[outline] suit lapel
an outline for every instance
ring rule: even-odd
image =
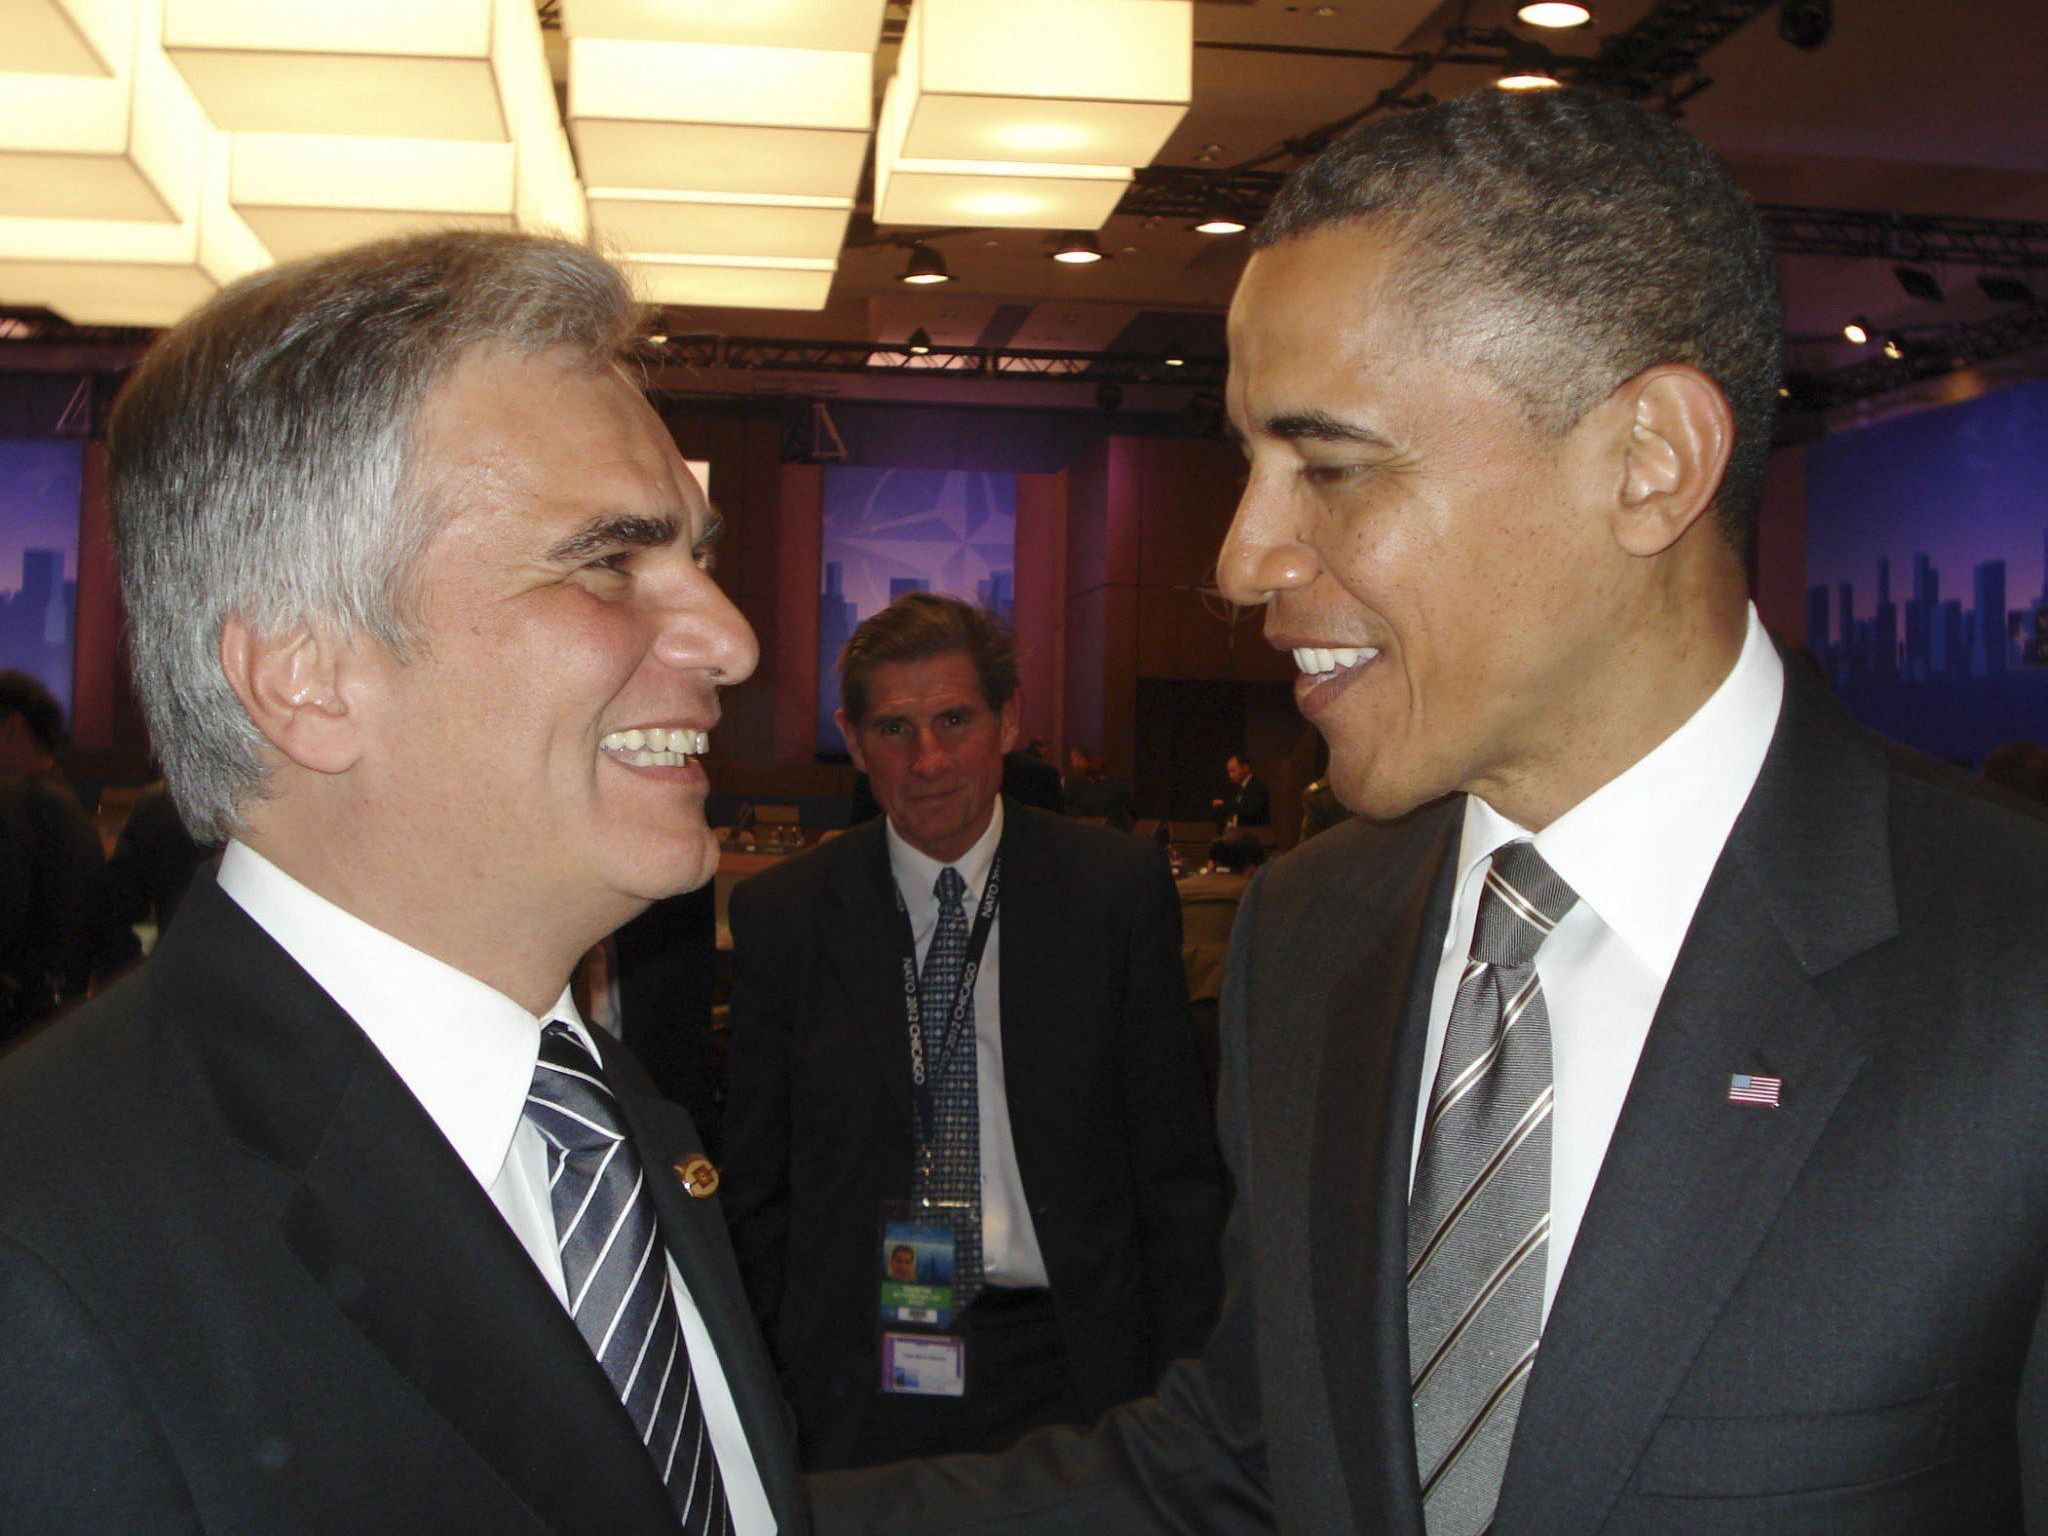
[[[1323,1016],[1302,1026],[1319,1030],[1322,1042],[1311,1155],[1311,1284],[1332,1423],[1359,1530],[1419,1533],[1422,1528],[1409,1393],[1405,1287],[1407,1200],[1411,1141],[1436,954],[1451,908],[1460,800],[1426,814],[1404,836],[1412,853],[1392,844],[1374,871],[1381,886],[1324,898],[1345,924],[1342,934],[1306,934],[1293,959],[1298,970],[1322,964],[1326,982],[1300,992]]]
[[[1069,1003],[1063,980],[1071,971],[1046,959],[1073,954],[1076,948],[1063,931],[1065,911],[1057,895],[1061,870],[1057,857],[1014,802],[1005,802],[1005,826],[1000,844],[1003,892],[996,938],[1000,961],[1000,1039],[1006,1097],[1012,1106],[1052,1103],[1066,1091],[1059,1080],[1073,1059],[1063,1047],[1073,1028],[1099,1016],[1099,1003]],[[1013,1114],[1012,1133],[1026,1194],[1059,1186],[1055,1166],[1045,1166],[1041,1154],[1073,1151],[1042,1146],[1029,1114]]]
[[[909,1049],[900,971],[900,930],[883,822],[879,817],[845,835],[847,845],[825,884],[819,914],[822,941],[832,970],[844,991],[842,1016],[849,1028],[870,1034],[870,1049],[859,1053],[874,1069],[868,1092],[899,1121],[903,1145],[915,1139]]]
[[[1815,977],[1893,933],[1883,767],[1875,749],[1788,667],[1786,702],[1766,765],[1711,878],[1659,1007],[1552,1311],[1523,1408],[1495,1525],[1502,1534],[1597,1530],[1606,1516],[1864,1058],[1861,1043],[1827,1003]],[[1755,1071],[1784,1079],[1781,1109],[1730,1103],[1729,1077]]]
[[[757,1468],[784,1536],[795,1536],[806,1527],[806,1517],[795,1499],[800,1480],[780,1390],[738,1275],[719,1202],[714,1198],[693,1198],[684,1191],[676,1164],[702,1152],[702,1142],[685,1111],[659,1097],[632,1066],[618,1067],[619,1049],[600,1035],[610,1079],[643,1164],[665,1245],[710,1335]]]
[[[565,1533],[673,1531],[674,1510],[611,1387],[573,1324],[490,1200],[366,1037],[281,949],[206,877],[189,895],[149,974],[194,1042],[204,1078],[232,1136],[298,1178],[280,1221],[283,1242],[336,1307],[552,1531]]]

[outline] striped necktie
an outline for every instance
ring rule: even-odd
[[[1410,1361],[1417,1453],[1428,1536],[1479,1536],[1491,1523],[1523,1394],[1540,1339],[1550,1220],[1551,1113],[1554,1095],[1549,1020],[1533,962],[1540,945],[1578,899],[1527,842],[1515,842],[1495,853],[1480,899],[1469,959],[1457,988],[1426,1119],[1410,1202],[1407,1246]]]
[[[550,1199],[571,1316],[622,1400],[691,1536],[731,1536],[730,1513],[672,1296],[667,1260],[642,1169],[599,1064],[573,1032],[557,1022],[546,1027],[524,1114],[547,1142]]]

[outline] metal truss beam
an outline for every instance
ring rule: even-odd
[[[874,375],[878,373],[924,374],[941,373],[984,379],[1034,379],[1096,383],[1185,385],[1194,388],[1218,388],[1223,382],[1225,366],[1223,359],[1188,356],[1171,363],[1166,355],[933,345],[924,353],[913,353],[905,344],[862,341],[810,341],[707,335],[678,335],[660,347],[645,349],[649,365],[700,371],[720,370]]]
[[[1793,413],[1818,413],[1863,400],[1878,398],[1920,382],[2036,349],[2048,349],[2048,307],[2036,305],[2009,309],[1975,321],[1959,322],[1915,334],[1905,341],[1901,359],[1878,356],[1820,374],[1788,375],[1786,409]]]
[[[1664,0],[1630,28],[1607,39],[1593,58],[1569,72],[1580,83],[1600,87],[1632,100],[1655,101],[1674,107],[1708,83],[1699,75],[1700,58],[1773,4],[1775,0]]]

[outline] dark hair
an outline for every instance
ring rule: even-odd
[[[2001,745],[1988,753],[1983,766],[1983,776],[1989,781],[2033,800],[2048,804],[2048,747],[2029,741],[2013,741]]]
[[[61,706],[47,687],[36,677],[22,670],[0,670],[0,718],[19,714],[31,734],[46,753],[54,753],[63,741],[63,718]]]
[[[1239,873],[1262,865],[1266,855],[1264,844],[1255,836],[1240,834],[1235,836],[1221,837],[1212,842],[1208,850],[1208,860],[1220,869],[1233,873]]]
[[[1694,366],[1716,383],[1732,409],[1736,437],[1715,503],[1723,529],[1739,546],[1753,530],[1761,498],[1781,366],[1784,330],[1775,263],[1752,204],[1704,145],[1663,116],[1588,88],[1517,94],[1487,89],[1370,124],[1331,146],[1291,176],[1252,238],[1255,249],[1336,224],[1374,219],[1403,247],[1399,295],[1440,336],[1521,398],[1535,424],[1560,434],[1626,379],[1661,362]]]
[[[964,652],[974,664],[983,697],[993,711],[1002,709],[1018,687],[1017,645],[1014,636],[993,615],[956,598],[925,592],[908,592],[860,624],[846,642],[838,658],[842,704],[848,717],[857,727],[865,718],[868,706],[868,685],[876,666],[912,662]]]

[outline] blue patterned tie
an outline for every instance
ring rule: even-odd
[[[919,1159],[916,1195],[919,1200],[946,1202],[953,1207],[956,1247],[954,1280],[956,1309],[966,1306],[980,1288],[982,1275],[982,1211],[979,1162],[979,1128],[976,1037],[972,997],[955,1026],[951,1016],[967,956],[969,928],[963,903],[966,882],[950,865],[941,871],[933,888],[940,912],[919,979],[919,1020],[933,1074],[933,1119],[927,1131],[931,1156]]]
[[[573,1032],[557,1022],[546,1027],[525,1113],[549,1145],[550,1198],[571,1316],[618,1393],[676,1504],[685,1532],[730,1535],[730,1513],[671,1291],[666,1255],[640,1164],[596,1060]]]

